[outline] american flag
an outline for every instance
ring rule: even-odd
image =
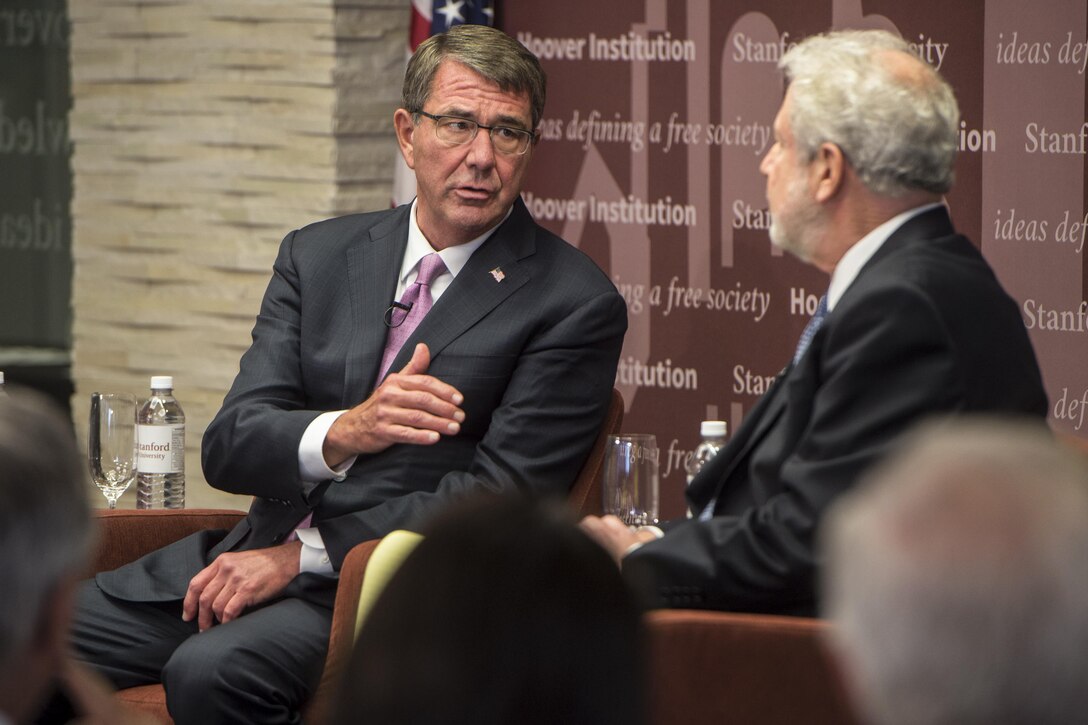
[[[468,23],[473,24],[494,25],[494,0],[412,0],[410,26],[407,50],[408,58],[428,36],[445,31],[455,25]],[[416,186],[414,174],[407,166],[398,151],[395,162],[392,201],[393,206],[410,202],[416,195]]]

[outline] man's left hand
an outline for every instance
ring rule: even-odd
[[[276,547],[239,552],[223,553],[191,580],[183,604],[183,621],[190,621],[196,616],[200,632],[210,628],[216,620],[226,623],[238,617],[248,608],[269,600],[278,595],[300,571],[301,542],[296,540]]]
[[[618,564],[633,544],[648,542],[655,539],[655,535],[649,532],[634,532],[616,516],[608,515],[603,517],[587,516],[580,523],[581,529],[606,550]]]

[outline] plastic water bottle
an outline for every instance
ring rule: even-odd
[[[184,508],[185,490],[185,418],[182,409],[173,395],[173,376],[153,376],[150,381],[151,395],[141,406],[137,415],[138,456],[137,461],[137,508],[143,509],[158,508],[179,509]]]
[[[4,372],[0,370],[0,398],[7,397],[7,393],[5,389],[5,385]]]
[[[701,441],[686,462],[685,467],[687,474],[687,482],[689,485],[709,459],[714,457],[725,443],[727,428],[726,422],[718,420],[708,420],[702,422],[700,427]],[[692,517],[692,512],[688,510],[688,517]]]

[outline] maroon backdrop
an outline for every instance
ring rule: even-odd
[[[587,252],[608,272],[628,301],[630,325],[616,382],[627,403],[625,431],[656,433],[661,450],[662,514],[670,518],[683,512],[684,460],[698,440],[699,420],[725,418],[731,433],[784,363],[828,281],[826,276],[771,248],[760,160],[771,144],[770,127],[785,88],[775,64],[785,48],[807,35],[833,28],[884,28],[898,32],[953,84],[962,109],[961,142],[956,187],[948,198],[958,228],[979,245],[1020,307],[1042,363],[1054,428],[1087,438],[1088,378],[1088,305],[1085,301],[1085,156],[1088,143],[1085,98],[1088,33],[1085,3],[1062,0],[879,1],[827,0],[799,3],[792,0],[552,0],[546,3],[505,3],[500,25],[540,56],[550,79],[544,131],[523,196],[537,220]]]

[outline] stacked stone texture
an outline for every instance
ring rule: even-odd
[[[217,492],[205,484],[199,462],[199,440],[238,370],[280,240],[290,230],[325,217],[388,206],[395,149],[390,120],[399,100],[408,17],[408,0],[79,0],[70,3],[73,102],[70,125],[73,147],[73,408],[77,430],[84,432],[89,396],[92,391],[129,391],[145,396],[151,374],[171,374],[187,417],[187,503],[188,507],[247,506],[249,500]]]

